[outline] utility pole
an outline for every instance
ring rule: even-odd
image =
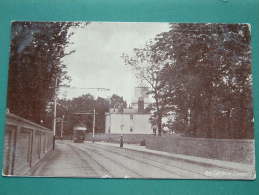
[[[96,114],[99,114],[95,112],[97,111],[95,109],[94,107],[93,112],[84,112],[74,113],[72,114],[79,115],[92,115],[93,116],[93,120],[92,133],[92,141],[94,144],[95,139],[94,141],[95,135],[95,128],[96,124],[95,126],[96,122]]]
[[[96,114],[95,109],[94,107],[93,114],[93,131],[92,138],[94,140],[92,140],[94,144],[95,138],[95,122]]]
[[[58,80],[56,77],[55,81],[54,94],[54,106],[53,121],[53,151],[55,147],[55,143],[56,129],[56,120],[57,104],[57,94],[56,96],[57,84]]]
[[[61,119],[61,139],[63,139],[63,134],[64,120],[64,114]]]
[[[57,84],[57,77],[55,81],[54,94],[54,105],[53,120],[53,133],[55,137],[56,135],[56,119],[57,105],[57,98],[56,94]]]
[[[53,120],[53,135],[56,136],[56,113],[57,103],[56,96],[54,102],[54,107]]]
[[[110,89],[106,88],[101,88],[99,87],[95,88],[97,87],[89,88],[84,88],[72,87],[64,86],[62,87],[73,89],[89,90],[96,90],[97,92],[102,91],[110,91]],[[95,140],[94,141],[95,135],[95,129],[96,117],[96,113],[95,106],[94,104],[93,115],[93,125],[92,132],[93,130],[92,138],[93,144]],[[90,113],[81,113],[84,114],[92,114]],[[97,97],[98,99],[98,94]]]
[[[108,132],[109,138],[110,140],[111,128],[111,96],[109,99],[109,107],[108,105],[109,113],[109,127]]]

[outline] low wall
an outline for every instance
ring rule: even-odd
[[[3,175],[15,175],[20,176],[24,175],[46,155],[53,150],[53,133],[51,130],[41,126],[37,124],[12,114],[7,114],[4,142],[4,158]]]
[[[135,144],[140,144],[140,142],[144,139],[146,140],[152,137],[154,135],[140,134],[124,134],[123,137],[124,143]],[[95,141],[101,141],[110,142],[119,143],[120,141],[120,134],[106,134],[102,133],[100,134],[95,134]],[[87,134],[86,139],[86,140],[91,141],[92,139],[92,134]]]
[[[217,139],[195,138],[177,136],[169,135],[162,137],[157,136],[149,137],[146,141],[146,147],[150,149],[168,152],[171,153],[190,155],[195,156],[208,158],[222,160],[252,164],[254,163],[254,140],[248,140],[226,139]]]
[[[198,138],[186,137],[171,135],[158,136],[143,134],[123,134],[124,143],[135,144],[140,144],[141,140],[145,140],[146,146],[149,150],[150,149],[172,153],[188,155],[213,159],[223,160],[250,164],[254,164],[254,140],[223,139],[216,139]],[[95,141],[101,141],[119,143],[120,139],[120,134],[95,134]],[[91,142],[92,138],[92,134],[88,134],[85,139]]]

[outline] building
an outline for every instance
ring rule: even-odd
[[[146,95],[147,88],[142,88],[138,87],[136,88],[135,89],[135,97],[132,103],[130,108],[123,109],[123,110],[116,108],[111,108],[108,113],[105,114],[105,133],[118,134],[153,134],[153,132],[151,124],[149,120],[151,114],[145,112],[145,109],[149,103],[144,101],[148,99],[148,95]]]
[[[135,94],[131,104],[132,109],[133,108],[138,109],[139,106],[138,105],[140,99],[143,100],[144,104],[144,110],[151,102],[149,96],[147,93],[148,91],[148,87],[135,87],[135,89],[134,94]]]

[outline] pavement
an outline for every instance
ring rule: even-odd
[[[236,163],[217,161],[209,159],[195,157],[175,154],[171,154],[164,152],[147,149],[143,146],[124,144],[124,148],[120,148],[118,143],[95,142],[75,143],[69,140],[56,141],[56,148],[54,152],[42,161],[38,167],[32,171],[30,176],[57,177],[79,177],[102,178],[138,178],[189,179],[253,179],[254,175],[253,168],[251,169],[245,165],[240,165],[240,168]]]

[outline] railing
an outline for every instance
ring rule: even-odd
[[[6,116],[6,123],[4,144],[4,162],[3,175],[24,175],[45,156],[49,151],[53,150],[53,133],[51,130],[32,122],[17,116],[13,114],[7,113]]]

